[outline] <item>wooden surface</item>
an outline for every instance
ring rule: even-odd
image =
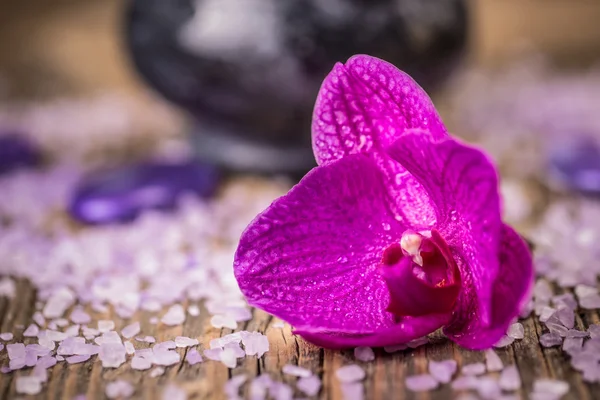
[[[161,399],[161,390],[169,383],[174,383],[186,390],[191,399],[226,399],[222,386],[233,375],[246,374],[250,380],[260,374],[269,373],[274,379],[294,386],[296,379],[282,374],[281,369],[286,364],[294,364],[310,369],[322,379],[323,386],[318,398],[329,399],[342,399],[342,394],[334,372],[345,364],[356,362],[365,369],[367,376],[364,381],[365,399],[456,399],[460,394],[446,385],[433,392],[417,394],[405,390],[405,378],[410,375],[426,372],[428,360],[456,359],[459,365],[485,360],[483,353],[467,351],[458,347],[438,334],[433,335],[432,343],[415,349],[389,354],[376,348],[376,360],[367,364],[355,361],[352,351],[331,351],[318,348],[291,334],[291,328],[286,324],[284,329],[273,327],[274,319],[262,311],[254,310],[252,320],[239,326],[239,330],[260,331],[269,336],[270,350],[258,361],[254,356],[241,359],[237,368],[231,371],[221,363],[210,360],[191,366],[184,361],[185,349],[176,349],[183,356],[180,364],[166,368],[165,374],[156,378],[149,377],[149,371],[133,371],[128,361],[117,369],[103,369],[96,356],[81,364],[69,365],[65,362],[59,363],[50,370],[49,381],[39,396],[18,396],[15,391],[15,377],[30,374],[29,370],[0,375],[0,399],[27,398],[50,399],[70,399],[83,393],[90,399],[104,399],[105,384],[121,378],[135,384],[136,390],[133,399]],[[563,398],[573,400],[600,399],[600,385],[585,385],[580,374],[571,368],[565,354],[558,348],[541,348],[538,337],[544,332],[536,317],[522,321],[525,329],[525,338],[514,342],[511,346],[496,350],[505,365],[516,364],[521,373],[523,384],[520,394],[522,399],[527,399],[535,378],[546,377],[568,381],[571,392]],[[171,327],[149,324],[148,319],[156,314],[140,312],[133,318],[140,321],[142,326],[141,335],[153,335],[160,341],[169,340],[181,335],[198,338],[200,342],[199,351],[207,348],[210,340],[232,332],[228,330],[217,330],[210,325],[210,316],[203,308],[200,317],[188,317],[183,326]],[[33,338],[23,338],[15,326],[28,326],[35,309],[35,291],[28,282],[19,279],[16,298],[12,301],[0,297],[0,332],[16,332],[15,341],[33,342]],[[576,324],[579,329],[600,321],[597,311],[582,311],[577,314]],[[118,331],[133,320],[121,320],[112,312],[102,314],[86,309],[94,319],[114,319]],[[0,365],[8,365],[7,353],[3,350],[0,354]],[[136,348],[147,348],[147,344],[134,341]],[[294,397],[305,397],[297,390]],[[247,384],[242,387],[242,393],[247,393]]]

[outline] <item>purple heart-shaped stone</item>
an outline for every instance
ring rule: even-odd
[[[29,141],[21,135],[13,133],[0,133],[0,174],[8,172],[21,167],[28,167],[36,165],[40,160],[40,154],[37,148]]]
[[[70,214],[76,219],[82,222],[92,224],[103,224],[117,222],[125,222],[133,220],[144,210],[170,210],[176,207],[178,199],[185,193],[192,193],[202,197],[207,197],[213,195],[219,180],[219,173],[215,166],[192,161],[177,163],[167,163],[147,162],[128,166],[113,170],[100,172],[90,176],[81,181],[74,192],[69,207]]]

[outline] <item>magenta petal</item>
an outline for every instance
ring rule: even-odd
[[[483,349],[488,348],[497,343],[507,330],[511,322],[519,313],[528,298],[533,282],[533,270],[531,254],[527,245],[519,235],[509,226],[503,224],[501,234],[501,244],[499,253],[500,267],[498,277],[494,283],[492,297],[491,323],[486,327],[466,309],[461,310],[444,330],[446,335],[461,346],[472,349]]]
[[[419,130],[412,130],[401,137],[388,149],[388,153],[408,170],[422,185],[428,193],[436,209],[438,229],[455,254],[461,273],[464,291],[474,288],[479,304],[479,316],[484,324],[490,321],[490,313],[492,286],[498,272],[499,263],[497,258],[501,227],[500,206],[497,172],[487,157],[480,151],[449,138],[436,141],[426,132]]]
[[[397,326],[393,316],[385,310],[389,303],[389,292],[377,269],[385,248],[400,237],[406,228],[395,219],[389,205],[395,201],[389,197],[383,175],[373,159],[366,155],[356,154],[314,169],[286,195],[277,200],[253,221],[243,234],[234,260],[234,271],[240,287],[249,303],[283,319],[304,332],[323,333],[329,337],[337,332],[351,332],[355,336],[376,336],[393,328],[397,337],[396,344],[404,340],[400,332],[409,328],[405,336],[413,339],[410,329],[421,335],[425,334],[408,324]]]
[[[429,130],[434,138],[442,138],[447,135],[446,130],[429,97],[412,78],[391,64],[380,59],[364,55],[352,56],[345,64],[337,63],[324,81],[317,98],[312,122],[313,150],[318,164],[336,160],[350,154],[384,149],[409,128],[423,128]]]

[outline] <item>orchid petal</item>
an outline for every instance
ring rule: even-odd
[[[399,239],[406,226],[395,219],[390,207],[396,201],[388,195],[385,178],[375,161],[367,155],[355,154],[314,169],[286,195],[277,200],[253,221],[243,234],[234,260],[234,271],[240,287],[249,303],[285,320],[312,338],[324,336],[337,343],[358,343],[359,339],[368,336],[375,344],[380,331],[395,344],[421,336],[441,326],[438,320],[414,326],[409,319],[400,324],[392,314],[386,311],[390,299],[386,285],[378,270],[384,249],[395,239]],[[350,332],[354,338],[341,338]]]
[[[429,134],[420,130],[412,130],[404,135],[388,148],[389,155],[403,165],[426,189],[436,209],[438,229],[457,256],[464,290],[467,294],[472,287],[477,294],[468,301],[479,302],[478,312],[483,324],[489,323],[490,317],[492,286],[498,272],[499,263],[497,258],[501,225],[498,180],[496,170],[486,156],[479,150],[462,144],[455,140],[448,138],[437,141]]]
[[[318,164],[336,160],[350,154],[385,149],[408,128],[423,128],[428,130],[434,138],[440,139],[448,134],[430,99],[423,89],[409,76],[388,62],[367,55],[358,55],[349,59],[345,64],[337,63],[324,81],[317,98],[313,116],[312,132],[313,140],[313,150]]]
[[[525,241],[508,225],[503,225],[501,233],[501,244],[499,253],[500,267],[498,277],[494,283],[492,297],[491,323],[487,326],[483,326],[480,321],[472,317],[472,311],[464,306],[454,317],[452,322],[444,329],[444,333],[451,339],[464,347],[472,349],[483,349],[488,348],[497,343],[506,332],[513,319],[519,312],[529,298],[529,294],[533,283],[533,270],[531,254]]]

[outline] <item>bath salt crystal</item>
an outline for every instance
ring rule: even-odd
[[[89,314],[88,314],[82,309],[78,307],[76,307],[71,313],[70,315],[70,319],[73,323],[78,324],[87,324],[91,322],[91,318]]]
[[[99,358],[102,362],[102,368],[117,368],[121,365],[126,361],[126,351],[124,346],[120,343],[103,343],[100,345]]]
[[[100,345],[104,343],[117,343],[121,345],[122,341],[118,333],[114,331],[109,331],[104,333],[100,337],[95,339],[95,342]]]
[[[457,362],[454,360],[445,360],[441,361],[430,361],[428,367],[429,374],[435,378],[438,382],[443,383],[448,383],[456,372],[457,368]]]
[[[172,384],[168,384],[163,390],[162,395],[162,400],[187,400],[188,396],[187,397],[187,392],[183,389],[177,386]]]
[[[214,328],[221,329],[221,328],[236,329],[237,327],[237,323],[234,319],[229,316],[225,315],[215,315],[210,320],[211,324]]]
[[[553,294],[552,288],[548,282],[539,278],[534,285],[533,294],[536,300],[548,301],[552,298]]]
[[[153,364],[164,366],[168,366],[173,365],[179,363],[180,359],[180,355],[176,352],[172,350],[157,350],[159,351],[154,351]]]
[[[14,336],[13,333],[9,332],[3,332],[5,333],[0,333],[0,339],[4,341],[8,341],[12,340]]]
[[[566,336],[568,338],[584,338],[589,336],[589,333],[584,331],[582,331],[575,329],[569,329]]]
[[[50,356],[44,356],[39,359],[37,365],[36,363],[36,367],[44,368],[45,369],[50,368],[56,365],[57,361],[54,357]]]
[[[74,355],[66,358],[67,363],[72,364],[80,363],[85,362],[89,360],[91,356],[89,355]]]
[[[171,306],[165,315],[162,317],[161,322],[169,326],[173,326],[180,325],[184,323],[186,318],[184,309],[180,304],[176,304]]]
[[[115,326],[115,325],[114,321],[110,320],[99,320],[97,324],[97,328],[99,332],[103,333],[108,332],[114,330]]]
[[[524,319],[528,317],[534,309],[534,304],[533,300],[531,300],[525,304],[520,312],[519,317],[522,319]]]
[[[232,349],[236,358],[242,358],[246,356],[246,354],[244,350],[242,349],[238,343],[229,343],[224,346],[224,349]]]
[[[48,372],[46,368],[36,365],[33,369],[31,374],[30,376],[34,377],[40,381],[41,383],[47,382],[48,376]]]
[[[515,339],[512,337],[505,335],[492,347],[501,348],[506,347],[513,343]]]
[[[71,307],[75,300],[75,295],[70,289],[63,287],[53,293],[46,303],[42,311],[45,318],[58,318],[62,317],[66,310]]]
[[[594,287],[582,284],[577,284],[574,290],[577,297],[580,298],[594,295],[598,293],[598,289]]]
[[[248,355],[255,355],[259,358],[262,357],[265,352],[269,351],[269,342],[267,337],[258,332],[250,332],[243,331],[241,334],[241,341],[244,346],[245,352]]]
[[[242,332],[233,332],[235,333],[228,334],[219,338],[214,339],[210,341],[210,348],[223,347],[229,343],[237,343],[239,344],[242,340]],[[249,335],[249,332],[243,331],[245,335]],[[255,334],[260,335],[259,332]]]
[[[189,305],[187,309],[188,314],[191,316],[195,317],[200,315],[200,310],[198,306],[196,305]]]
[[[284,322],[282,321],[277,321],[272,324],[273,329],[274,328],[279,329],[283,329],[284,327]]]
[[[131,368],[135,370],[146,370],[151,368],[152,364],[152,360],[144,357],[141,357],[136,355],[132,358],[131,363]]]
[[[595,324],[588,326],[588,331],[589,335],[592,339],[599,338],[600,338],[600,325],[596,324]]]
[[[490,377],[480,377],[478,381],[476,390],[483,399],[498,399],[501,395],[501,389],[498,383],[494,378]]]
[[[569,308],[560,308],[555,314],[556,316],[559,320],[566,328],[571,329],[574,327],[575,319],[575,315],[573,310]]]
[[[406,378],[406,387],[410,390],[416,392],[430,391],[435,389],[439,386],[439,382],[435,378],[428,374],[423,374],[419,375],[410,376]]]
[[[66,327],[69,323],[69,321],[67,319],[63,318],[59,318],[52,321],[50,322],[56,325],[58,327]]]
[[[67,334],[63,332],[49,329],[45,331],[46,335],[47,338],[55,342],[60,342],[68,338]]]
[[[583,342],[583,338],[579,337],[566,337],[563,343],[562,350],[571,355],[578,353],[582,351]]]
[[[37,311],[33,314],[32,318],[36,324],[37,324],[40,326],[44,326],[45,324],[45,319],[42,314],[38,311]]]
[[[250,310],[244,307],[229,307],[226,311],[226,315],[230,318],[237,322],[243,322],[248,321],[252,319],[252,314]]]
[[[394,353],[400,351],[406,350],[408,347],[408,346],[404,344],[399,344],[401,345],[385,346],[384,347],[384,351],[387,353]]]
[[[546,333],[541,335],[539,340],[540,344],[544,347],[552,347],[560,345],[564,342],[562,338],[559,334],[552,332],[549,333]]]
[[[268,374],[262,374],[250,382],[248,393],[249,400],[263,400],[266,398],[268,389],[270,388],[273,382]],[[300,387],[298,387],[301,391]]]
[[[345,400],[364,400],[364,385],[360,382],[353,382],[351,383],[343,383],[339,386],[342,392],[342,398]]]
[[[24,368],[26,365],[26,361],[25,357],[21,357],[23,358],[19,358],[11,359],[9,363],[9,369],[12,370],[18,370]]]
[[[499,383],[500,388],[507,391],[512,391],[517,390],[521,388],[521,382],[520,375],[516,366],[515,365],[511,365],[504,368],[500,374]]]
[[[486,364],[486,368],[488,372],[494,372],[501,371],[504,367],[502,362],[500,358],[497,353],[493,350],[489,349],[485,351]]]
[[[39,327],[35,324],[30,324],[27,329],[23,332],[23,336],[26,337],[37,337],[37,336],[39,333]]]
[[[235,375],[224,384],[224,391],[228,398],[229,399],[239,399],[239,389],[247,379],[247,375]]]
[[[187,361],[189,365],[194,365],[202,362],[203,361],[202,357],[196,349],[192,349],[187,352],[186,357],[186,361]]]
[[[573,310],[577,308],[577,302],[573,294],[569,293],[565,293],[563,294],[554,296],[552,299],[553,304],[556,309],[567,308]]]
[[[105,393],[107,397],[111,399],[122,398],[128,398],[132,396],[135,391],[134,387],[129,382],[122,380],[117,380],[106,385]]]
[[[548,319],[545,323],[546,327],[552,332],[559,334],[562,338],[566,336],[568,332],[568,328],[564,327],[556,315],[554,315]]]
[[[306,378],[311,376],[312,372],[309,370],[295,365],[287,364],[282,368],[282,372],[285,374],[298,377],[302,377]]]
[[[220,361],[221,354],[224,350],[221,348],[216,348],[212,349],[205,349],[203,352],[204,356],[209,359],[215,361]]]
[[[233,349],[227,348],[221,352],[219,356],[219,360],[226,366],[229,368],[235,368],[237,364],[237,358]]]
[[[141,338],[136,338],[137,342],[138,341],[149,343],[155,343],[156,341],[156,339],[154,337],[150,336],[146,336]]]
[[[293,396],[293,389],[288,385],[282,382],[273,382],[268,389],[270,397],[275,400],[292,400]]]
[[[461,373],[464,375],[473,376],[480,375],[484,373],[485,373],[486,369],[485,365],[482,363],[474,363],[470,364],[467,364],[461,367]]]
[[[108,307],[102,303],[100,302],[93,302],[91,305],[91,307],[95,312],[100,313],[107,313],[108,311]]]
[[[149,323],[153,325],[154,325],[158,324],[159,320],[158,317],[152,317],[149,319]]]
[[[296,386],[300,391],[308,396],[316,396],[319,392],[322,385],[321,380],[316,376],[312,375],[307,377],[302,377],[297,381]]]
[[[365,377],[365,371],[359,366],[355,364],[344,366],[338,369],[335,374],[338,380],[343,383],[350,383],[363,380]]]
[[[129,325],[128,325],[121,330],[121,334],[124,338],[129,339],[130,339],[140,333],[141,330],[139,322],[135,322]]]
[[[465,390],[476,389],[478,384],[478,379],[474,376],[460,376],[451,383],[451,385],[452,389],[457,390]]]
[[[0,297],[14,298],[16,292],[16,288],[15,284],[13,280],[7,277],[0,279]]]
[[[549,307],[544,307],[541,312],[540,316],[539,317],[540,322],[545,322],[557,311],[555,308]]]
[[[579,300],[579,304],[581,308],[591,310],[600,308],[600,295],[598,294],[593,294],[595,295],[590,295],[582,297]]]
[[[150,371],[149,375],[152,379],[153,378],[163,375],[165,371],[165,369],[161,367],[157,367]]]
[[[22,343],[13,343],[15,344],[10,344],[6,345],[6,349],[8,353],[8,356],[10,360],[21,358],[25,358],[26,354],[25,345]]]
[[[369,362],[374,360],[375,359],[375,355],[373,350],[369,347],[356,347],[354,350],[354,356],[357,360],[365,362]]]
[[[523,339],[524,337],[524,328],[522,324],[517,322],[510,325],[507,332],[507,336],[511,337],[515,339]]]
[[[176,348],[177,347],[175,342],[170,340],[168,341],[158,343],[153,346],[153,351],[168,350],[172,350]]]
[[[69,326],[64,332],[66,336],[71,337],[75,337],[79,335],[80,326],[78,325],[71,325],[73,326]]]
[[[569,384],[566,382],[558,380],[546,379],[538,379],[534,381],[533,390],[533,394],[539,394],[543,397],[544,395],[548,396],[545,398],[559,398],[563,396],[568,393],[569,389]]]
[[[182,348],[194,346],[199,344],[199,340],[190,338],[189,337],[177,336],[175,340],[176,347]]]
[[[135,353],[135,348],[133,344],[129,341],[125,341],[124,344],[126,352],[129,355],[131,355]]]
[[[33,376],[20,376],[16,378],[16,392],[20,394],[31,395],[39,394],[42,389],[42,383],[37,377]]]
[[[98,354],[100,350],[100,346],[94,345],[95,344],[80,343],[76,343],[73,347],[73,354],[78,355],[93,355]]]
[[[427,337],[422,337],[413,340],[405,344],[410,348],[417,348],[421,346],[429,343],[429,341]]]

